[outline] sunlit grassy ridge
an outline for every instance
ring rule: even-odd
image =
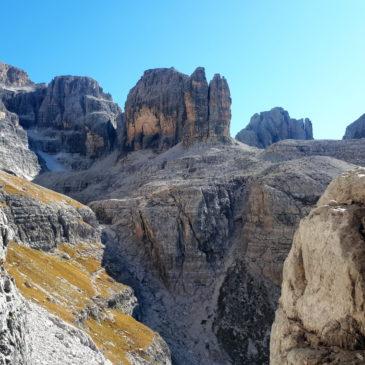
[[[7,193],[11,195],[19,195],[25,197],[32,198],[46,204],[57,203],[64,203],[72,206],[75,208],[81,208],[84,206],[82,204],[68,197],[30,182],[22,178],[0,171],[0,187]]]
[[[109,298],[115,293],[119,293],[126,289],[124,285],[116,282],[109,276],[101,266],[97,253],[102,249],[100,244],[61,245],[52,253],[37,250],[14,243],[10,243],[8,250],[5,266],[10,275],[14,278],[17,286],[22,294],[28,299],[34,301],[45,308],[50,312],[75,325],[78,314],[90,304],[92,304],[92,297]],[[105,308],[104,320],[98,320],[90,317],[80,325],[90,335],[97,345],[114,364],[129,364],[127,353],[132,351],[143,355],[143,350],[147,348],[153,340],[155,333],[147,327],[117,309]]]
[[[53,314],[74,325],[78,326],[89,334],[98,347],[113,364],[130,364],[127,353],[136,353],[145,358],[149,355],[144,351],[152,344],[155,334],[152,330],[117,309],[107,308],[107,300],[129,288],[113,280],[101,265],[103,247],[100,242],[71,245],[66,243],[58,245],[52,252],[46,252],[28,247],[12,241],[8,247],[5,268],[14,279],[18,288],[24,297],[39,304]],[[0,191],[12,196],[19,196],[34,200],[44,204],[63,204],[78,208],[84,208],[82,204],[63,195],[34,184],[21,178],[0,171]],[[83,316],[86,310],[96,305],[95,301],[104,303],[101,316]],[[0,209],[6,206],[6,201],[0,201]]]

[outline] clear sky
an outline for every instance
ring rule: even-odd
[[[365,112],[365,0],[118,0],[13,0],[2,3],[0,60],[25,69],[35,82],[49,82],[53,76],[65,74],[86,75],[95,78],[123,107],[128,92],[146,69],[157,67],[174,67],[188,75],[198,66],[205,66],[208,78],[219,72],[228,79],[233,100],[231,132],[233,136],[246,125],[253,114],[277,106],[285,107],[293,118],[309,117],[313,121],[315,138],[342,138],[346,126]]]

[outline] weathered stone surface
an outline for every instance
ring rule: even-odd
[[[206,79],[204,68],[198,67],[190,77],[179,72],[172,68],[168,69],[155,69],[146,71],[143,76],[129,93],[125,107],[126,139],[126,148],[133,150],[147,148],[166,149],[183,140],[186,144],[190,144],[197,140],[198,141],[229,136],[230,112],[230,106],[231,102],[229,89],[226,80],[219,75],[215,75],[209,86]]]
[[[28,332],[26,325],[26,315],[24,311],[24,303],[17,291],[11,279],[1,266],[0,273],[0,323],[1,327],[0,332],[0,360],[2,364],[15,364],[24,365],[28,364],[27,360],[29,351],[26,339]]]
[[[215,142],[227,139],[230,119],[230,100],[228,87],[224,79],[216,75],[208,85],[203,68],[198,68],[190,77],[171,69],[148,70],[128,96],[125,114],[118,112],[115,120],[119,127],[115,135],[118,145],[133,151],[128,154],[117,151],[105,157],[102,152],[94,154],[100,160],[84,171],[61,171],[42,174],[36,181],[87,202],[95,200],[91,206],[105,226],[103,232],[105,247],[103,262],[113,277],[134,287],[141,306],[137,309],[133,292],[125,291],[106,300],[92,300],[78,318],[82,321],[90,320],[103,321],[105,313],[117,309],[128,313],[137,312],[142,320],[163,335],[171,346],[175,364],[264,364],[268,362],[269,335],[279,291],[282,264],[290,248],[294,232],[301,218],[306,216],[332,178],[354,166],[341,160],[360,164],[364,163],[361,140],[354,145],[348,141],[287,141],[277,143],[263,151],[234,142],[227,144]],[[6,98],[7,105],[15,105],[29,129],[34,148],[49,155],[64,151],[69,154],[78,154],[91,159],[90,151],[101,145],[100,134],[83,139],[82,134],[89,128],[88,116],[104,110],[107,97],[82,78],[58,78],[48,87]],[[59,243],[86,240],[99,230],[80,213],[79,208],[64,210],[62,201],[56,205],[61,212],[35,204],[30,223],[24,221],[24,200],[22,196],[19,201],[10,197],[11,206],[16,205],[15,213],[4,210],[16,238],[24,231],[22,240],[32,242],[31,246],[49,249],[45,242],[51,240],[57,243],[50,254],[53,261],[60,259]],[[137,350],[126,355],[132,364],[146,363],[145,356],[149,356],[150,362],[169,364],[168,350],[160,337],[147,331],[148,345],[144,344],[142,354]],[[311,136],[311,122],[294,121],[279,108],[274,131],[270,131],[269,144],[281,136]],[[87,223],[89,232],[85,231],[78,219]],[[89,167],[88,163],[77,161],[78,166]],[[39,227],[44,221],[45,232],[39,232]],[[52,125],[51,129],[45,128],[49,120]],[[19,220],[13,220],[20,210]],[[50,215],[49,224],[43,219]],[[91,101],[90,110],[85,100]],[[56,233],[50,232],[54,225]]]
[[[26,324],[28,328],[27,344],[30,350],[25,364],[37,365],[62,364],[83,365],[86,363],[92,365],[112,365],[112,363],[106,358],[87,334],[83,331],[54,316],[41,307],[36,304],[31,302],[23,303],[23,310],[26,309],[26,316],[27,320]]]
[[[130,317],[137,303],[132,290],[113,280],[101,266],[102,248],[100,241],[100,229],[93,213],[89,208],[71,199],[4,172],[0,172],[0,239],[2,260],[7,247],[7,255],[5,265],[8,274],[2,271],[0,280],[1,334],[0,358],[7,359],[7,363],[24,365],[63,364],[68,365],[95,364],[106,365],[111,363],[106,357],[117,363],[132,359],[131,363],[138,365],[149,363],[171,364],[169,348],[159,335]],[[9,276],[14,279],[19,290],[25,298],[19,296]],[[43,309],[32,303],[37,302]],[[101,353],[100,349],[104,350],[105,356]],[[125,335],[119,336],[121,330]]]
[[[284,266],[284,275],[280,303],[272,330],[271,345],[271,364],[315,365],[326,364],[363,364],[365,360],[365,340],[363,307],[365,299],[365,282],[364,273],[365,257],[363,228],[365,213],[365,169],[356,169],[337,178],[329,186],[315,209],[302,221],[295,235],[293,245]]]
[[[332,178],[354,166],[329,157],[311,157],[276,163],[263,159],[261,151],[238,143],[232,145],[210,142],[194,144],[189,149],[180,144],[158,155],[148,150],[132,152],[115,164],[108,158],[89,170],[75,173],[42,175],[36,180],[86,201],[103,199],[90,204],[101,222],[109,226],[104,231],[106,248],[104,261],[111,273],[134,288],[139,299],[141,319],[160,333],[169,342],[176,364],[210,364],[241,363],[259,364],[268,363],[269,335],[279,291],[282,264],[290,248],[294,232],[299,220],[307,214]],[[89,181],[88,186],[82,186],[82,181]]]
[[[146,71],[133,89],[129,92],[125,107],[126,135],[126,147],[135,150],[148,147],[164,148],[169,147],[177,143],[182,137],[183,120],[185,119],[184,90],[184,86],[188,76],[180,73],[171,67],[170,69],[154,69]]]
[[[49,85],[37,85],[29,90],[19,90],[2,96],[9,110],[19,115],[21,125],[28,129],[31,147],[37,154],[42,162],[44,169],[53,170],[64,170],[68,168],[76,169],[88,167],[94,159],[110,152],[115,146],[117,137],[116,126],[121,110],[113,101],[110,95],[105,93],[96,81],[88,77],[66,76],[60,76],[53,79]]]
[[[227,82],[225,78],[220,76],[219,74],[215,74],[209,85],[209,118],[208,137],[217,136],[215,137],[230,136],[229,128],[230,130],[231,110],[231,101],[229,87]]]
[[[274,144],[265,149],[262,153],[262,158],[269,161],[278,162],[296,159],[308,156],[327,156],[331,157],[362,166],[365,166],[365,140],[314,140],[310,141],[286,140]]]
[[[7,219],[7,225],[11,228],[14,233],[13,238],[31,247],[46,250],[50,250],[59,244],[65,242],[75,243],[82,242],[95,242],[98,238],[98,224],[92,212],[88,208],[77,202],[69,198],[43,188],[22,179],[0,171],[0,201],[4,203],[1,208]]]
[[[31,86],[34,84],[33,83],[29,78],[26,72],[20,69],[10,65],[0,62],[0,87],[18,87]]]
[[[109,94],[105,94],[96,81],[90,78],[84,77],[62,76],[56,78],[48,85],[46,93],[38,112],[37,128],[49,128],[62,131],[60,134],[61,143],[66,152],[77,153],[91,157],[96,157],[106,152],[111,150],[115,140],[115,128],[117,115],[120,111],[118,107],[113,101]]]
[[[0,99],[0,169],[4,170],[22,177],[29,179],[33,178],[40,172],[40,167],[36,155],[29,150],[27,134],[19,124],[18,116],[15,114],[8,111]]]
[[[270,145],[281,140],[290,139],[305,140],[309,140],[313,139],[312,124],[308,118],[297,120],[290,117],[288,112],[282,108],[277,107],[268,111],[262,112],[253,116],[247,126],[236,135],[236,139],[243,143],[261,148],[265,148]]]
[[[344,139],[358,139],[365,138],[365,114],[364,114],[354,122],[347,126],[345,134],[343,138]]]

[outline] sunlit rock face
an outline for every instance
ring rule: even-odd
[[[19,176],[29,179],[33,178],[40,172],[40,166],[37,157],[29,148],[27,135],[24,129],[20,126],[18,116],[15,114],[8,111],[0,99],[0,169],[7,171]]]
[[[282,108],[277,107],[268,111],[262,112],[253,116],[247,126],[236,135],[236,139],[243,143],[260,148],[265,148],[270,145],[281,140],[290,139],[305,140],[309,140],[313,139],[312,124],[308,118],[297,120],[290,117],[288,112]]]
[[[146,71],[142,77],[128,95],[125,107],[125,118],[126,138],[125,145],[127,149],[135,150],[147,148],[166,149],[182,141],[186,144],[190,144],[197,140],[205,140],[213,138],[229,137],[230,109],[231,102],[229,89],[226,80],[219,75],[215,75],[209,85],[203,68],[197,68],[190,77],[171,68],[169,69],[154,69]]]
[[[329,186],[316,206],[306,218],[302,220],[294,238],[293,245],[284,265],[282,293],[271,335],[271,365],[338,364],[364,364],[365,358],[364,306],[365,298],[365,279],[364,275],[365,257],[364,241],[365,199],[365,170],[360,168],[336,178]]]
[[[29,79],[28,74],[24,71],[20,69],[10,65],[0,62],[0,85],[4,87],[20,87],[31,86],[35,84]]]

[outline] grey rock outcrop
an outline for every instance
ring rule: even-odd
[[[271,336],[271,365],[293,364],[297,365],[312,364],[365,364],[365,340],[363,306],[365,299],[364,285],[365,281],[364,275],[365,255],[364,245],[365,189],[365,169],[356,169],[337,178],[329,186],[315,208],[301,223],[295,235],[293,245],[285,262],[281,298]]]
[[[34,85],[32,81],[29,79],[28,74],[24,71],[20,69],[10,65],[0,62],[0,86],[3,87],[21,87],[30,86]]]
[[[41,84],[26,88],[18,88],[11,92],[3,90],[2,98],[8,109],[18,115],[22,126],[27,129],[31,147],[38,155],[45,169],[56,170],[71,168],[77,169],[89,166],[93,160],[110,152],[115,146],[117,138],[116,125],[121,113],[120,108],[113,101],[110,95],[105,93],[96,81],[89,77],[67,76],[60,76],[53,79],[49,85]]]
[[[85,332],[71,325],[51,314],[41,307],[34,303],[30,302],[25,302],[22,308],[26,310],[26,325],[28,329],[27,341],[27,345],[30,350],[27,357],[27,361],[23,365],[47,365],[51,364],[58,365],[66,364],[79,365],[84,365],[86,361],[91,365],[112,365],[112,363],[105,357],[92,340]]]
[[[362,115],[362,116],[355,121],[349,125],[347,126],[345,134],[343,138],[344,139],[358,139],[365,138],[365,114]]]
[[[81,204],[69,198],[37,186],[27,181],[0,171],[0,200],[4,205],[0,208],[6,217],[7,226],[13,231],[13,239],[35,248],[46,250],[50,250],[59,244],[65,242],[75,243],[82,242],[93,242],[98,239],[98,224],[91,210]]]
[[[226,80],[217,74],[208,85],[204,69],[199,66],[190,77],[179,72],[172,68],[168,69],[154,69],[146,71],[142,77],[128,95],[125,107],[125,124],[126,132],[125,145],[127,149],[134,150],[146,148],[166,149],[182,141],[188,144],[198,141],[219,138],[229,137],[230,113],[230,106],[231,102],[229,89]]]
[[[39,173],[40,167],[36,156],[29,148],[27,135],[24,129],[20,126],[18,116],[15,114],[8,111],[0,99],[0,169],[4,170],[25,178],[30,179],[34,178]]]
[[[286,161],[311,156],[326,156],[331,157],[361,166],[365,166],[365,140],[313,140],[309,141],[289,140],[285,140],[271,145],[262,152],[262,158],[269,161],[276,162]]]
[[[28,345],[26,339],[28,332],[26,324],[26,315],[24,309],[24,303],[22,299],[10,278],[1,266],[0,271],[0,323],[1,327],[0,332],[0,360],[2,364],[13,364],[26,365],[29,353]]]
[[[115,130],[116,124],[116,119],[120,111],[119,107],[113,102],[110,95],[104,93],[102,89],[95,80],[87,77],[62,76],[54,78],[48,86],[41,104],[37,113],[37,120],[36,125],[38,129],[52,129],[44,135],[56,139],[61,145],[61,150],[71,153],[78,153],[93,158],[97,157],[111,150],[115,141],[116,134]],[[48,152],[46,146],[43,145],[45,152]]]
[[[308,118],[297,120],[290,117],[288,112],[282,108],[277,107],[268,111],[262,112],[253,116],[247,126],[236,135],[236,139],[243,143],[260,148],[265,148],[270,145],[281,140],[290,139],[305,140],[309,140],[313,139],[312,124]]]

